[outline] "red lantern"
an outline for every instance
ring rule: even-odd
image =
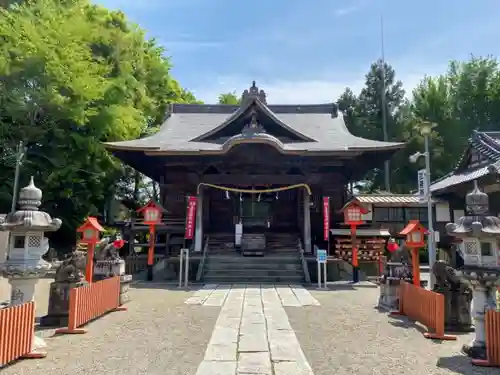
[[[153,266],[154,260],[155,238],[155,226],[161,223],[162,213],[163,209],[155,201],[151,200],[143,207],[136,211],[143,214],[144,220],[144,224],[149,225],[149,242],[147,262],[148,268],[148,272],[147,277],[148,281],[153,281]]]
[[[425,247],[425,235],[427,231],[420,223],[418,220],[410,220],[408,224],[399,234],[406,236],[406,240],[405,245],[411,249],[412,257],[413,281],[415,286],[420,287],[420,271],[419,252],[419,248]]]
[[[99,242],[100,238],[100,232],[104,232],[104,228],[100,225],[95,217],[88,217],[86,220],[77,230],[78,233],[83,233],[79,243],[90,244],[95,244]]]
[[[100,225],[95,217],[88,217],[84,223],[77,229],[77,232],[82,233],[82,238],[80,239],[80,243],[84,243],[88,245],[87,248],[87,260],[86,265],[85,278],[88,283],[92,283],[93,279],[93,265],[95,245],[99,242],[100,234],[102,232],[104,232],[104,228]]]
[[[156,225],[160,223],[161,222],[162,214],[162,208],[155,202],[151,200],[146,205],[141,208],[137,210],[137,213],[141,213],[143,215],[144,219],[144,224],[149,225]]]
[[[368,214],[369,210],[363,206],[360,202],[355,199],[349,202],[343,207],[341,211],[344,215],[344,223],[352,226],[350,227],[364,224],[363,215]]]
[[[406,227],[399,234],[405,236],[405,243],[407,247],[414,248],[420,248],[425,247],[425,235],[427,231],[420,223],[418,220],[410,220]]]

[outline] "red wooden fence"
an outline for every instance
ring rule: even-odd
[[[403,281],[401,281],[400,287],[399,310],[393,315],[404,315],[426,326],[429,332],[424,333],[424,337],[433,339],[446,340],[456,340],[456,336],[446,335],[444,331],[444,324],[445,310],[444,297],[442,294],[436,293]]]
[[[485,315],[486,340],[487,358],[486,360],[482,360],[476,359],[472,360],[472,363],[479,366],[483,366],[500,367],[500,312],[488,310]]]
[[[124,307],[120,307],[119,301],[120,291],[120,277],[117,276],[80,287],[71,289],[70,293],[68,327],[56,330],[56,333],[64,333],[77,334],[86,333],[85,329],[77,328],[111,311],[123,311],[128,310]]]
[[[41,358],[46,356],[46,353],[30,353],[33,341],[35,322],[35,304],[33,301],[20,305],[0,309],[0,367],[1,367],[17,359],[24,358]]]

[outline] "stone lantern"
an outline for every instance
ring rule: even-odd
[[[500,221],[498,217],[488,215],[489,205],[489,196],[478,188],[477,181],[474,181],[474,189],[466,197],[466,215],[460,219],[458,224],[450,223],[446,224],[446,231],[451,236],[460,238],[462,242],[459,246],[459,250],[464,260],[464,265],[457,274],[464,280],[471,285],[473,292],[473,308],[472,315],[475,325],[475,338],[470,345],[464,345],[463,350],[469,356],[476,359],[485,359],[486,355],[485,338],[485,310],[496,308],[496,286],[500,284],[500,275],[498,243],[500,236]]]
[[[8,279],[11,286],[10,306],[14,306],[26,303],[35,299],[35,287],[39,279],[47,274],[52,266],[41,258],[50,249],[48,240],[43,233],[57,231],[63,222],[59,219],[54,219],[47,213],[39,210],[43,192],[35,186],[32,176],[29,185],[20,190],[18,203],[20,208],[15,212],[8,214],[0,225],[0,231],[10,231],[10,239],[8,247],[8,257],[6,262],[0,265],[1,274]],[[45,346],[44,340],[35,336],[32,351],[36,353],[36,350]]]

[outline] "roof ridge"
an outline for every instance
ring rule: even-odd
[[[271,104],[271,105],[263,103],[272,112],[276,114],[329,114],[336,118],[338,112],[338,106],[334,103],[308,104]],[[231,114],[237,111],[243,105],[219,104],[180,103],[173,103],[168,112],[175,113],[206,113]]]

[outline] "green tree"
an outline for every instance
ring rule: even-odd
[[[241,100],[236,94],[236,92],[230,92],[228,93],[220,94],[218,98],[218,103],[220,104],[235,105],[239,105],[241,101]]]
[[[348,87],[338,100],[339,109],[344,110],[346,114],[346,122],[350,131],[357,136],[377,140],[384,140],[383,123],[383,103],[385,104],[388,141],[403,141],[407,135],[404,126],[403,118],[406,114],[405,92],[401,81],[397,80],[395,72],[391,65],[378,61],[373,63],[365,77],[365,85],[357,97]],[[364,187],[370,191],[384,189],[384,172],[382,168],[368,172]],[[406,190],[405,184],[394,180],[396,176],[392,173],[396,170],[402,170],[400,163],[393,160],[391,164],[391,173],[392,191]],[[385,101],[383,100],[384,94],[385,87]]]
[[[500,122],[500,72],[498,61],[493,58],[472,57],[466,62],[451,61],[447,74],[436,77],[425,77],[413,92],[412,108],[416,117],[436,123],[436,136],[431,144],[431,148],[440,152],[433,152],[431,161],[433,178],[437,178],[451,171],[459,159],[473,130],[497,130]]]
[[[193,95],[182,89],[170,75],[170,63],[154,40],[147,40],[142,30],[128,21],[123,13],[110,11],[84,0],[34,0],[5,9],[0,9],[0,32],[2,39],[0,47],[0,148],[4,154],[0,162],[0,210],[4,212],[10,208],[13,174],[12,151],[21,139],[27,147],[27,159],[22,168],[21,184],[25,184],[30,175],[34,175],[36,182],[44,192],[44,208],[53,215],[63,219],[63,227],[54,238],[63,243],[74,242],[74,229],[86,215],[102,213],[106,203],[117,194],[117,183],[130,177],[130,173],[104,150],[101,142],[131,139],[154,130],[154,126],[162,121],[168,102],[193,102]]]

